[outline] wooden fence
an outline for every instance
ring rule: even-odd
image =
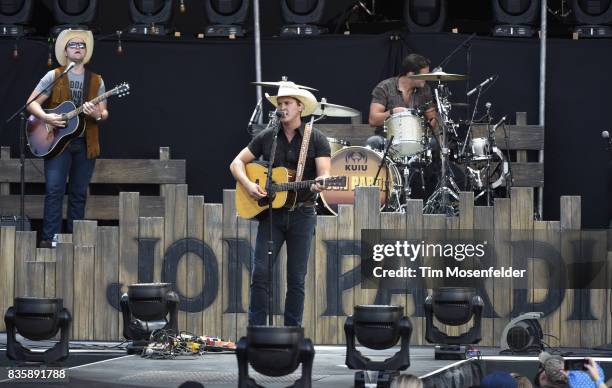
[[[217,335],[234,340],[245,334],[247,322],[249,267],[258,223],[236,217],[233,190],[224,190],[222,204],[205,203],[203,196],[188,196],[186,184],[168,184],[163,187],[163,216],[153,217],[142,214],[141,197],[136,193],[120,193],[118,201],[119,226],[98,226],[96,221],[76,221],[73,235],[64,235],[60,244],[54,249],[36,249],[36,232],[21,232],[12,227],[1,227],[0,232],[0,311],[6,311],[15,296],[60,296],[73,316],[72,338],[78,339],[121,340],[121,320],[118,308],[119,297],[129,283],[169,280],[181,296],[180,329],[200,334]],[[378,188],[359,187],[354,205],[340,205],[338,216],[319,216],[308,265],[304,322],[306,335],[319,344],[339,344],[344,342],[343,323],[355,306],[385,299],[380,290],[365,289],[361,287],[359,244],[361,229],[373,228],[405,230],[406,235],[427,229],[548,230],[554,237],[561,230],[580,229],[581,197],[569,196],[561,198],[560,221],[533,221],[533,187],[514,187],[511,199],[497,199],[492,207],[473,207],[473,192],[461,193],[460,216],[422,215],[423,200],[410,200],[405,214],[379,212]],[[545,332],[558,338],[546,337],[551,346],[588,346],[611,342],[612,336],[608,290],[593,290],[576,298],[577,291],[563,289],[562,302],[541,321]],[[501,333],[511,316],[522,307],[503,280],[486,283],[486,295],[498,317],[483,320],[482,345],[498,345]],[[414,327],[412,344],[424,344],[424,319],[420,313],[425,290],[422,295],[416,298],[414,294],[393,294],[388,301],[403,306]],[[286,253],[283,248],[276,266],[276,306],[284,306]],[[549,291],[539,287],[528,294],[528,302],[542,301]],[[536,264],[530,266],[530,279],[542,279],[542,269]],[[501,263],[510,259],[510,252],[497,252]],[[576,316],[576,311],[584,311],[588,304],[591,317]],[[557,248],[562,252],[571,248],[559,240]],[[277,324],[282,324],[282,314],[279,307],[275,319]],[[456,334],[464,328],[447,328],[449,334]],[[607,246],[601,254],[607,255]]]

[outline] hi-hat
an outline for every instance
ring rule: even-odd
[[[328,117],[353,117],[358,116],[362,113],[356,109],[340,105],[328,103],[325,98],[322,98],[313,114],[313,115],[322,116],[324,115]]]
[[[283,81],[266,82],[260,81],[262,82],[250,82],[254,85],[264,86],[269,87],[279,87],[283,86],[288,87],[304,89],[309,90],[317,91],[317,89],[301,85],[296,84],[290,81],[281,80]]]
[[[438,71],[434,72],[422,74],[412,75],[408,76],[408,77],[415,80],[436,81],[445,81],[464,80],[468,78],[468,75],[455,74],[447,73],[443,71]]]

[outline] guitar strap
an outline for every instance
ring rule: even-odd
[[[302,179],[306,160],[308,149],[310,139],[313,125],[314,115],[308,124],[305,125],[304,134],[301,145],[301,148],[297,166],[297,171],[296,175],[295,182],[300,182]]]

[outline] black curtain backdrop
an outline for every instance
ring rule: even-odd
[[[173,158],[187,159],[187,177],[190,194],[204,194],[207,202],[221,202],[223,188],[233,188],[234,183],[227,167],[234,156],[251,139],[245,129],[256,101],[255,88],[248,83],[255,79],[253,38],[234,40],[202,40],[190,38],[123,40],[124,55],[116,55],[116,42],[113,37],[96,41],[91,69],[102,74],[108,89],[121,81],[130,82],[132,94],[123,100],[109,100],[110,119],[101,126],[102,158],[158,158],[158,146],[171,146]],[[559,195],[583,195],[583,226],[598,227],[607,225],[607,155],[600,133],[611,128],[608,118],[610,82],[607,69],[612,68],[612,43],[608,40],[550,40],[548,44],[546,107],[545,219],[559,219]],[[317,97],[326,97],[330,102],[360,109],[366,122],[371,89],[382,79],[397,73],[401,59],[406,53],[417,52],[431,58],[433,67],[466,39],[468,35],[446,34],[405,34],[393,39],[393,34],[373,35],[326,36],[304,39],[262,38],[263,80],[278,80],[283,75],[296,82],[319,89]],[[493,74],[499,74],[499,80],[481,97],[480,106],[490,100],[496,118],[507,114],[513,124],[516,111],[527,111],[529,124],[538,124],[539,72],[539,42],[535,39],[503,39],[476,37],[470,46],[459,51],[443,69],[448,72],[467,73],[467,54],[471,57],[469,86],[473,86]],[[23,39],[18,42],[20,56],[17,61],[11,58],[15,41],[0,39],[0,117],[3,122],[23,103],[47,68],[48,45],[44,40]],[[18,156],[17,121],[2,127],[0,144],[13,146],[13,156]],[[450,83],[454,102],[465,102],[466,81]],[[454,117],[463,119],[465,114],[459,109],[454,109]]]

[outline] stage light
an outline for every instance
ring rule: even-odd
[[[96,15],[97,7],[97,0],[54,0],[52,9],[55,20],[58,24],[52,28],[51,33],[56,37],[63,29],[69,29],[88,30]]]
[[[312,342],[304,337],[303,327],[297,327],[248,326],[246,337],[242,337],[236,345],[236,354],[239,371],[238,388],[259,387],[253,379],[249,377],[248,367],[249,363],[254,370],[263,375],[276,377],[283,376],[293,373],[298,367],[301,362],[302,366],[301,377],[290,387],[310,388],[311,386],[313,360],[315,351]]]
[[[171,290],[169,283],[145,283],[141,284],[132,284],[128,286],[128,292],[122,295],[120,304],[123,318],[123,334],[126,339],[132,340],[132,344],[128,345],[127,350],[128,354],[139,352],[148,345],[148,341],[152,332],[156,330],[168,330],[178,334],[178,308],[179,298],[177,294]]]
[[[243,26],[248,16],[249,4],[249,0],[205,0],[205,9],[208,20],[211,24],[206,27],[205,35],[211,37],[241,37],[245,35],[246,31]]]
[[[453,287],[441,287],[433,290],[433,294],[427,297],[425,302],[426,324],[426,340],[431,343],[438,344],[435,348],[435,359],[466,359],[466,345],[478,343],[481,339],[481,321],[483,305],[483,301],[473,288]],[[458,326],[468,323],[473,316],[475,322],[468,332],[455,336],[449,336],[434,326],[434,316],[443,324],[451,326]]]
[[[26,26],[30,21],[32,13],[32,0],[0,0],[0,36],[12,36],[14,37],[24,35],[35,31],[31,28]]]
[[[281,29],[280,36],[298,36],[319,35],[327,32],[327,29],[316,25],[322,22],[323,11],[325,6],[325,0],[281,0],[281,11],[284,23],[286,23]]]
[[[129,0],[129,7],[130,17],[135,24],[130,27],[128,31],[131,34],[156,35],[165,35],[169,32],[166,26],[172,16],[173,4],[172,0]]]
[[[612,1],[608,0],[571,0],[571,7],[574,12],[575,18],[577,25],[573,30],[580,38],[608,38],[612,37],[612,27],[609,26],[612,24]]]
[[[14,305],[8,309],[4,317],[7,335],[7,358],[22,362],[35,362],[49,364],[59,362],[67,358],[69,354],[69,344],[71,316],[67,309],[63,308],[63,300],[54,298],[36,298],[23,297],[14,299]],[[50,348],[42,352],[34,352],[20,344],[16,338],[16,333],[32,341],[39,341],[52,339],[61,330],[60,341]]]
[[[359,305],[354,307],[354,314],[348,317],[344,326],[346,338],[346,364],[348,368],[361,370],[355,374],[355,387],[363,386],[367,382],[374,382],[366,376],[367,371],[377,372],[375,379],[379,387],[388,386],[394,377],[398,375],[400,371],[410,367],[409,345],[412,332],[412,327],[409,318],[403,316],[403,307],[392,305]],[[394,346],[401,340],[400,350],[391,357],[383,361],[374,361],[362,355],[355,347],[355,338],[359,341],[361,345],[371,349],[380,350],[388,349]]]
[[[405,0],[403,14],[404,12],[404,21],[409,32],[439,32],[443,31],[446,20],[447,10],[447,5],[446,0]]]
[[[515,354],[538,354],[544,350],[543,343],[543,332],[538,320],[544,315],[540,312],[532,312],[523,314],[513,319],[507,324],[502,333],[500,343],[501,350],[499,354],[504,354],[508,353]]]
[[[533,26],[540,11],[540,0],[492,0],[492,4],[495,24],[493,31],[493,36],[520,37],[529,37],[533,36],[535,32]]]

